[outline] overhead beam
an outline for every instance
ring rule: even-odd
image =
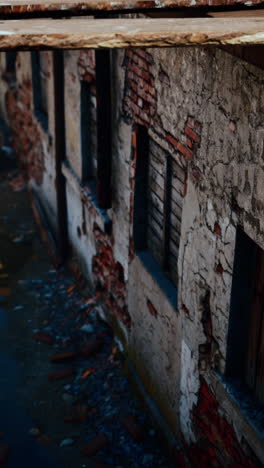
[[[256,10],[257,9],[252,9],[250,10],[236,10],[232,11],[228,10],[220,11],[208,11],[208,16],[215,18],[246,18],[253,17],[264,18],[264,9],[260,9]]]
[[[250,0],[250,6],[248,0],[160,0],[84,0],[80,1],[74,0],[10,0],[0,0],[0,15],[12,15],[47,12],[65,12],[69,11],[77,13],[96,11],[123,11],[154,10],[186,8],[207,7],[213,8],[234,7],[251,7],[264,5],[264,0]]]
[[[0,22],[0,50],[8,50],[13,49],[22,50],[45,49],[82,49],[148,47],[200,46],[209,45],[217,46],[234,45],[246,45],[257,44],[264,45],[264,18],[223,18],[153,19],[142,18],[138,19],[89,19],[73,18],[58,20],[37,19],[31,20],[13,20]]]

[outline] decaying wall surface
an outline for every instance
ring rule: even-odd
[[[2,74],[1,87],[7,91],[3,93],[2,99],[5,101],[5,111],[7,115],[7,119],[12,131],[12,139],[14,149],[18,155],[20,163],[25,172],[32,187],[38,194],[42,201],[52,226],[55,232],[57,228],[56,211],[56,192],[55,181],[56,177],[54,155],[54,130],[53,77],[52,56],[52,52],[41,52],[43,82],[46,104],[48,110],[47,121],[47,125],[44,129],[43,123],[34,110],[32,80],[31,57],[31,53],[17,53],[16,60],[16,69],[14,74],[6,73],[6,64],[4,60],[1,70]],[[6,56],[2,53],[2,57]]]
[[[91,128],[96,129],[96,101],[94,52],[65,52],[65,88],[66,160],[63,166],[66,183],[68,222],[70,241],[87,277],[104,300],[107,311],[114,319],[126,350],[146,388],[186,450],[191,466],[232,466],[255,467],[264,462],[263,435],[257,421],[245,412],[240,401],[232,395],[224,379],[236,230],[238,223],[260,247],[264,249],[263,189],[264,185],[263,110],[264,106],[263,87],[264,72],[221,50],[195,47],[187,49],[135,49],[113,51],[111,55],[113,104],[112,208],[106,212],[98,208],[94,184],[85,178],[82,152],[81,91],[83,80],[89,84]],[[134,197],[138,156],[136,124],[146,128],[150,142],[160,149],[160,155],[169,154],[179,169],[181,177],[177,193],[181,204],[177,219],[180,236],[178,259],[178,283],[176,299],[176,288],[153,263],[147,252],[139,253],[134,246]],[[36,153],[34,161],[42,161],[41,174],[37,177],[29,163],[28,172],[40,187],[44,202],[53,183],[52,148],[32,115],[29,55],[20,53],[17,60],[17,96],[9,90],[7,94],[7,110],[17,152],[32,159],[32,147]],[[28,121],[29,131],[23,133],[21,124]],[[51,63],[47,52],[47,70],[51,73]],[[29,146],[27,139],[31,131],[35,135]],[[47,199],[56,211],[55,201]],[[96,140],[90,146],[95,153]],[[52,114],[52,101],[50,97],[50,118]],[[54,128],[51,120],[48,128]]]
[[[16,14],[44,12],[55,12],[68,10],[73,13],[98,10],[110,11],[117,10],[133,10],[137,9],[142,10],[147,9],[178,8],[185,7],[206,6],[209,2],[202,0],[160,0],[159,2],[151,0],[115,0],[114,2],[110,0],[85,0],[81,1],[65,0],[43,0],[37,4],[31,0],[12,0],[12,2],[8,2],[5,0],[0,0],[0,14],[12,16]],[[252,6],[262,4],[264,0],[251,0],[250,2],[246,0],[211,0],[210,6],[229,6],[233,5],[237,6],[241,5]]]
[[[153,284],[144,291],[144,283],[148,283],[149,275],[142,266],[142,276],[138,269],[138,257],[131,262],[128,293],[133,300],[133,310],[136,315],[135,326],[131,331],[130,342],[140,361],[144,362],[148,355],[147,371],[155,385],[155,391],[162,387],[161,393],[173,412],[172,389],[180,394],[179,418],[185,439],[190,442],[196,441],[202,431],[197,417],[194,424],[194,409],[200,405],[199,392],[202,374],[210,386],[213,370],[224,373],[236,226],[239,222],[250,237],[263,247],[263,161],[263,100],[262,89],[263,72],[240,61],[220,51],[194,49],[188,52],[177,49],[165,52],[156,50],[153,54],[152,76],[157,90],[157,115],[160,119],[159,142],[162,147],[166,141],[177,150],[174,157],[187,160],[187,185],[183,205],[180,250],[178,264],[179,271],[178,310],[168,311],[165,299],[160,307],[159,303],[161,295],[152,277]],[[181,356],[181,376],[177,386],[177,373],[171,378],[172,367],[168,361],[177,362],[178,352]],[[162,314],[161,323],[157,324],[157,318],[149,315],[146,300],[151,291],[151,302],[157,311],[157,317]],[[219,457],[216,462],[221,466],[235,459],[223,454],[219,446]],[[131,80],[140,84],[136,77],[140,73],[134,59]],[[236,429],[237,414],[232,421],[226,405],[224,416]],[[248,444],[260,454],[260,445],[253,437]],[[149,134],[156,133],[159,127],[151,121]],[[160,344],[159,349],[155,338],[156,333]]]

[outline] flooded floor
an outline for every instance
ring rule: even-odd
[[[53,268],[36,232],[29,204],[27,192],[15,171],[0,173],[0,386],[0,466],[11,468],[25,467],[44,468],[112,467],[117,468],[172,468],[171,464],[161,446],[159,438],[140,403],[132,393],[122,367],[118,350],[110,329],[100,320],[96,298],[87,297],[87,291],[82,290],[67,271],[63,269],[57,272]]]

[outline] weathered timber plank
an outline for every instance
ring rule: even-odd
[[[40,12],[68,11],[71,10],[76,12],[91,11],[98,11],[135,10],[154,9],[175,8],[208,6],[213,7],[219,6],[224,7],[244,5],[248,5],[248,0],[161,0],[90,0],[84,0],[80,1],[68,0],[8,0],[0,0],[0,13],[7,15]],[[259,5],[264,4],[263,0],[252,0],[249,6]]]
[[[251,10],[242,10],[228,11],[228,10],[219,12],[221,11],[215,12],[217,11],[212,11],[208,12],[209,17],[220,18],[240,18],[259,17],[264,17],[264,9],[253,9]]]
[[[76,49],[146,47],[200,46],[209,45],[221,46],[238,44],[242,45],[253,44],[264,44],[264,18],[222,18],[154,19],[141,18],[137,19],[103,19],[97,20],[75,18],[56,20],[51,21],[46,19],[14,20],[0,22],[0,50],[19,49]]]

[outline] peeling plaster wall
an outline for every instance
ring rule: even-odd
[[[256,68],[220,50],[191,48],[187,49],[112,51],[113,132],[112,208],[107,212],[112,222],[112,235],[105,234],[101,215],[92,201],[86,196],[85,221],[86,227],[83,233],[83,188],[80,183],[81,157],[80,149],[78,52],[66,52],[66,94],[67,159],[74,174],[75,183],[66,169],[70,238],[76,252],[82,260],[83,269],[94,284],[100,281],[106,293],[105,302],[123,331],[127,325],[126,348],[149,392],[178,436],[183,438],[194,453],[204,435],[194,415],[199,414],[201,378],[206,380],[210,394],[215,380],[215,371],[224,374],[236,229],[237,223],[241,224],[249,236],[264,248],[263,185],[263,71]],[[166,151],[170,152],[186,175],[182,212],[181,237],[178,264],[178,307],[172,305],[161,287],[133,249],[133,180],[136,161],[132,146],[134,122],[147,126],[150,137]],[[111,296],[111,281],[107,279],[120,263],[123,270],[126,295],[113,302]],[[234,430],[238,445],[247,434],[241,432],[242,425],[236,421],[238,413],[230,410],[231,404],[225,402],[225,412],[215,394],[216,406]],[[247,442],[253,451],[262,457],[258,439],[251,436]],[[116,308],[118,302],[122,304],[125,296],[129,315]],[[99,223],[101,228],[97,231],[103,251],[98,251],[98,238],[95,242],[95,226]],[[230,462],[231,453],[227,448],[223,457],[224,463]],[[94,270],[94,259],[100,260],[99,269]],[[198,454],[189,457],[199,463]],[[248,466],[244,460],[241,466]]]
[[[5,106],[6,118],[11,130],[13,145],[21,165],[24,169],[27,175],[29,184],[33,187],[38,194],[41,200],[53,229],[56,233],[57,225],[56,190],[55,183],[56,174],[55,169],[54,140],[54,106],[53,73],[52,52],[41,52],[43,58],[46,80],[46,89],[48,116],[48,131],[44,129],[34,113],[32,89],[31,57],[29,52],[18,52],[16,60],[16,75],[9,84],[9,86],[1,84],[2,89],[7,88],[5,95]]]
[[[66,162],[63,167],[66,182],[69,234],[74,253],[81,260],[82,268],[90,282],[101,291],[108,310],[122,330],[126,349],[146,388],[185,447],[191,461],[198,466],[207,466],[211,456],[216,466],[258,466],[254,454],[263,462],[264,456],[259,437],[248,422],[244,423],[238,406],[236,410],[227,393],[218,376],[225,373],[226,349],[236,230],[238,223],[252,239],[264,248],[264,196],[263,136],[264,116],[263,71],[221,50],[210,48],[177,49],[117,50],[112,52],[113,127],[112,208],[106,213],[99,210],[87,184],[81,183],[82,173],[80,127],[80,79],[86,79],[94,85],[94,62],[90,52],[65,52]],[[145,126],[151,139],[171,154],[185,175],[178,268],[178,301],[176,306],[170,301],[157,280],[134,250],[133,235],[133,221],[135,174],[137,157],[133,143],[135,122]],[[55,172],[49,147],[44,152],[44,174],[41,183],[42,196],[55,209],[54,199],[47,198]],[[26,58],[18,71],[18,83],[28,82]],[[228,430],[236,450],[235,454],[225,440],[224,433]],[[208,428],[210,417],[214,418],[214,437],[209,437]],[[108,232],[109,223],[112,222],[112,231]],[[42,146],[46,144],[42,136]],[[245,442],[249,450],[244,450]]]
[[[180,250],[178,264],[179,274],[178,297],[178,310],[169,307],[164,296],[141,262],[136,258],[130,262],[128,290],[129,307],[132,323],[128,346],[138,365],[138,370],[146,369],[145,385],[150,380],[153,387],[151,393],[162,408],[159,393],[163,395],[167,412],[173,412],[177,426],[179,410],[180,428],[187,442],[199,440],[199,429],[193,425],[193,410],[197,404],[201,375],[205,375],[210,386],[212,370],[224,373],[236,229],[238,222],[247,234],[263,248],[264,244],[263,189],[264,185],[263,168],[263,71],[262,71],[218,49],[194,49],[147,50],[152,58],[151,73],[156,91],[158,124],[154,114],[151,121],[145,120],[150,136],[156,139],[162,147],[166,147],[166,142],[175,142],[176,157],[187,170],[186,192],[183,204]],[[128,96],[134,103],[128,122],[144,119],[144,113],[137,110],[137,106],[141,107],[142,87],[140,82],[132,92],[139,95],[137,100],[131,92],[124,91],[124,100]],[[185,123],[192,120],[200,125],[200,137],[195,149],[191,147]],[[150,316],[146,307],[147,297],[152,303],[161,322]],[[231,425],[236,427],[236,421],[228,410],[225,414]],[[145,65],[134,63],[132,72],[139,76],[137,68]],[[259,443],[251,439],[249,445],[258,451]],[[125,87],[129,86],[129,80],[134,78],[127,72]],[[167,362],[168,354],[173,362],[174,373]],[[238,431],[237,436],[240,441],[247,436]]]

